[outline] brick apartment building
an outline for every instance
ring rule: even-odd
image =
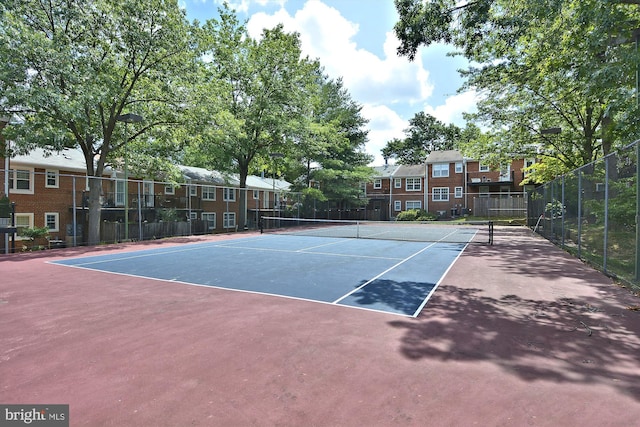
[[[444,218],[458,217],[466,214],[481,216],[516,216],[524,213],[525,193],[527,188],[521,184],[526,177],[525,167],[532,165],[536,159],[515,159],[497,170],[476,160],[466,158],[457,150],[432,151],[425,163],[418,165],[388,165],[375,167],[376,174],[373,179],[366,187],[366,195],[369,199],[367,210],[367,219],[391,220],[400,212],[411,209],[423,209]]]
[[[238,226],[240,188],[237,177],[195,167],[179,166],[185,182],[178,185],[142,179],[131,178],[126,186],[123,171],[106,168],[102,183],[101,206],[101,241],[123,240],[123,224],[128,223],[128,237],[135,239],[144,237],[149,233],[160,233],[151,226],[164,222],[179,222],[188,227],[189,233],[211,233],[236,230]],[[87,199],[88,187],[84,157],[80,150],[66,149],[60,152],[49,153],[36,148],[27,155],[16,156],[8,160],[1,157],[0,180],[3,184],[0,197],[8,194],[11,202],[15,203],[15,222],[18,229],[28,227],[47,227],[51,240],[65,245],[82,244],[86,239],[84,231],[88,213]],[[259,214],[273,214],[279,207],[282,193],[291,185],[284,180],[253,176],[248,176],[247,181],[247,224],[255,227]],[[9,242],[0,236],[0,250],[4,253]]]

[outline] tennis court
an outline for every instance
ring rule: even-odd
[[[0,404],[69,404],[71,426],[208,426],[405,426],[512,425],[598,427],[636,425],[640,415],[640,315],[637,296],[523,227],[497,227],[494,246],[487,243],[487,229],[480,226],[469,243],[350,239],[302,235],[305,230],[285,236],[253,232],[181,238],[86,248],[70,248],[12,255],[0,259]],[[275,231],[292,233],[293,227],[281,224]]]
[[[467,245],[484,234],[488,242],[489,227],[486,223],[482,234],[479,227],[435,227],[422,224],[417,226],[363,224],[351,221],[314,221],[288,220],[279,218],[268,220],[278,223],[278,228],[269,228],[270,233],[225,242],[192,244],[176,248],[144,250],[133,253],[105,255],[61,260],[53,263],[66,266],[193,285],[213,287],[293,298],[415,317],[423,308],[445,274]]]

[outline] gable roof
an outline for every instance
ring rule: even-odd
[[[461,152],[457,150],[444,150],[440,151],[433,151],[428,155],[426,163],[430,164],[434,163],[455,162],[460,162],[464,160],[463,156]]]
[[[425,164],[420,164],[418,165],[401,165],[394,175],[400,177],[423,177],[425,174]]]
[[[388,165],[378,166],[374,166],[373,168],[375,172],[373,176],[375,178],[387,178],[393,176],[395,172],[399,169],[400,165],[390,165],[386,164]]]

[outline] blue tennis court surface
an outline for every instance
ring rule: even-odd
[[[435,243],[300,236],[262,235],[251,237],[229,240],[77,258],[55,261],[54,264],[189,284],[288,297],[409,316],[417,316],[441,279],[465,247],[464,243]]]

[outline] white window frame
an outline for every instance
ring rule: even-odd
[[[455,165],[455,173],[463,173],[463,163],[461,162],[456,162]]]
[[[47,169],[45,171],[45,188],[59,188],[59,170]],[[49,184],[50,178],[53,182],[54,183]]]
[[[432,189],[432,201],[436,202],[440,202],[449,201],[449,190],[451,190],[447,187],[435,187],[433,188]]]
[[[208,221],[208,230],[212,230],[216,229],[216,213],[214,212],[202,212],[201,215],[201,219],[204,221]],[[213,225],[210,224],[213,223]]]
[[[397,200],[395,201],[394,202],[394,211],[401,211],[402,209],[402,204],[401,200]]]
[[[9,170],[9,183],[10,193],[17,194],[34,194],[34,168],[16,167]],[[28,179],[29,187],[26,189],[21,189],[17,188],[18,178],[18,173],[16,172],[28,173]]]
[[[265,191],[267,190],[263,191],[263,209],[269,209],[270,200],[269,193],[270,195],[269,191]]]
[[[145,203],[144,206],[147,207],[154,207],[155,202],[154,187],[154,182],[152,181],[143,181],[143,195]]]
[[[400,178],[394,178],[394,188],[402,188],[402,179]]]
[[[422,187],[421,182],[421,178],[405,178],[405,187],[406,191],[421,191]]]
[[[57,212],[45,212],[44,215],[44,221],[45,227],[47,227],[50,233],[51,232],[59,232],[60,230],[60,226],[59,213]],[[53,228],[50,228],[48,223],[48,219],[49,215],[53,217]]]
[[[259,190],[253,190],[253,199],[255,200],[259,200]]]
[[[406,210],[417,209],[422,209],[422,201],[420,200],[407,200],[409,201],[405,201],[405,208]]]
[[[164,187],[164,194],[167,195],[175,195],[175,188],[173,185],[169,184],[165,184]]]
[[[223,228],[227,229],[236,227],[236,213],[234,212],[224,212],[223,215]]]
[[[126,183],[124,179],[116,179],[115,182],[114,200],[115,206],[124,206],[125,202],[125,193]]]
[[[484,164],[480,163],[479,166],[479,172],[489,172],[490,170],[490,169],[489,165]]]
[[[198,186],[194,184],[190,184],[189,187],[189,195],[192,197],[197,197],[198,195]]]
[[[34,213],[15,213],[15,224],[18,232],[17,233],[16,240],[22,240],[27,239],[19,235],[22,228],[34,228]]]
[[[454,188],[454,198],[462,198],[463,196],[463,187],[459,186]]]
[[[449,163],[434,163],[432,167],[432,177],[435,178],[442,178],[449,177],[449,170],[450,166]]]
[[[202,186],[202,199],[208,201],[215,201],[216,199],[216,187],[214,186]],[[213,191],[213,197],[211,197],[211,191]]]
[[[235,188],[229,187],[224,187],[223,190],[223,201],[234,202],[236,201],[236,195]]]
[[[373,189],[381,189],[382,187],[382,179],[380,178],[375,178],[373,184]]]

